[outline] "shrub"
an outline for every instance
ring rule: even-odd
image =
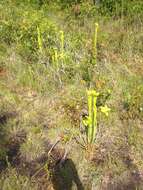
[[[140,0],[125,0],[127,1],[121,0],[101,0],[99,4],[99,9],[100,13],[112,16],[116,15],[115,16],[133,15],[131,16],[137,15],[142,13],[143,9],[143,2]]]

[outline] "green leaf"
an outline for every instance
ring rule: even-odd
[[[101,106],[100,108],[102,113],[104,113],[108,118],[109,113],[111,110],[106,104],[105,106]]]

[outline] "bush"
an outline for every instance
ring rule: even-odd
[[[101,0],[99,4],[99,9],[100,13],[112,16],[120,16],[133,15],[131,16],[141,14],[143,11],[143,4],[142,0],[125,0],[127,1],[121,0]]]
[[[0,22],[0,40],[1,44],[14,45],[17,49],[20,54],[25,57],[29,57],[30,59],[36,56],[37,56],[39,50],[38,47],[38,42],[37,25],[40,29],[42,38],[43,38],[43,45],[45,49],[50,47],[51,48],[55,45],[56,29],[55,25],[46,17],[45,16],[43,11],[38,11],[32,7],[19,5],[21,6],[12,6],[12,4],[6,4],[2,6],[1,5],[0,10],[2,15],[2,19]],[[7,12],[5,15],[5,11]]]

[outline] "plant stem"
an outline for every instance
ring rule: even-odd
[[[95,137],[96,137],[97,129],[97,109],[96,104],[98,93],[96,91],[92,90],[91,90],[89,91],[88,92],[88,109],[89,113],[88,120],[88,124],[87,137],[88,143],[94,143]]]

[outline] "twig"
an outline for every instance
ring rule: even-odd
[[[52,151],[60,141],[61,139],[61,138],[57,140],[55,144],[53,144],[48,153],[48,157]]]

